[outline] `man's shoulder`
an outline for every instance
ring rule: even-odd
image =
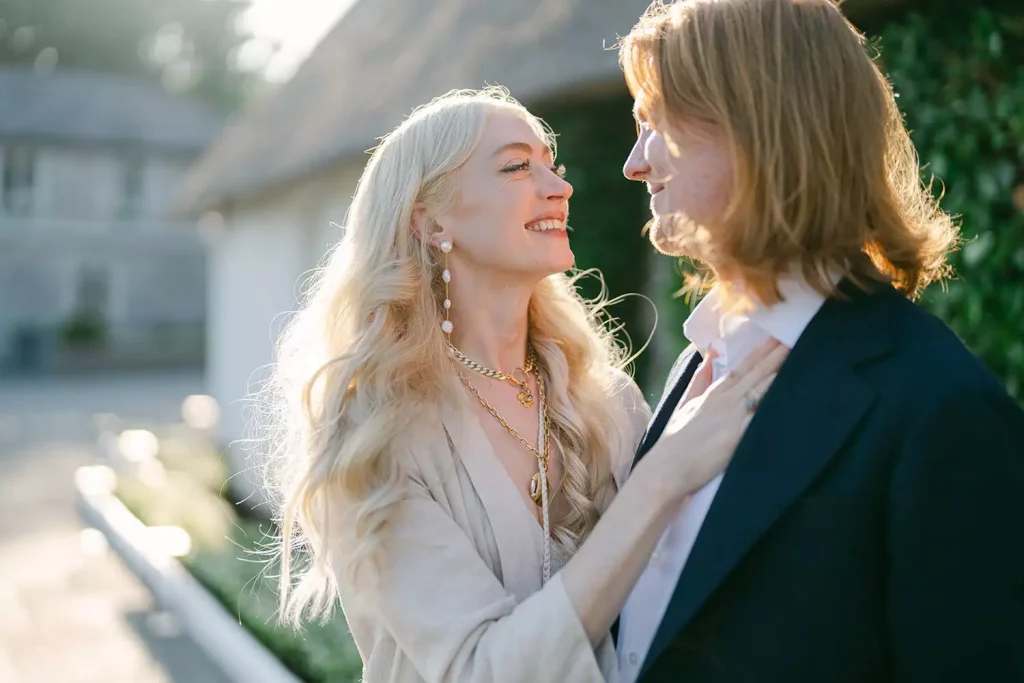
[[[890,366],[894,376],[914,385],[919,396],[927,392],[934,401],[964,400],[981,395],[1007,396],[1005,386],[965,344],[954,331],[934,315],[918,304],[902,298],[893,306],[892,334],[895,350]]]
[[[886,377],[877,384],[890,418],[895,414],[901,416],[894,437],[903,444],[899,468],[904,483],[915,477],[930,477],[940,470],[954,474],[983,466],[1004,467],[1009,455],[1016,462],[1024,447],[1024,412],[1003,384],[948,326],[924,309],[908,301],[900,306],[892,328],[896,351],[881,369]]]

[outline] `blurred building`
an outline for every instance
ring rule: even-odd
[[[170,218],[170,209],[184,172],[221,131],[222,119],[195,102],[180,99],[151,84],[103,74],[58,70],[45,75],[26,68],[0,71],[0,370],[29,372],[66,371],[202,361],[206,298],[204,249],[193,223]]]

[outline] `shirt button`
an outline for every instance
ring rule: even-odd
[[[661,557],[659,553],[656,551],[651,554],[649,562],[650,566],[658,566],[660,563]]]
[[[630,665],[635,666],[637,663],[638,658],[636,653],[635,652],[631,652],[628,657]]]

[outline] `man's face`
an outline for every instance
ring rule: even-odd
[[[695,229],[713,230],[723,216],[728,205],[733,184],[733,163],[728,146],[721,136],[709,133],[694,126],[674,126],[666,124],[661,116],[659,122],[649,121],[642,107],[637,107],[638,138],[624,166],[624,173],[627,178],[646,183],[651,196],[651,210],[655,218],[649,236],[652,243],[660,252],[673,255],[698,256],[688,250],[689,237]]]

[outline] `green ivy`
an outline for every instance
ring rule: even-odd
[[[647,191],[641,183],[629,182],[623,177],[622,168],[636,137],[631,100],[623,85],[622,92],[610,98],[565,102],[535,108],[534,112],[546,120],[557,134],[558,161],[567,166],[567,178],[574,188],[570,206],[571,242],[579,269],[599,268],[602,273],[611,297],[644,291],[653,249],[641,231],[649,217]],[[644,345],[652,331],[651,305],[639,297],[629,296],[608,310],[622,326],[622,338],[636,352]],[[598,293],[597,279],[587,279],[582,282],[583,295],[591,297]],[[643,376],[647,360],[643,354],[635,363],[636,376]]]
[[[1024,123],[1024,8],[1017,3],[980,3],[961,1],[929,4],[928,15],[912,13],[881,28],[881,60],[899,96],[899,102],[928,177],[935,175],[937,191],[945,190],[942,208],[961,217],[965,245],[953,260],[957,275],[945,292],[934,286],[924,296],[924,304],[950,325],[1018,399],[1024,398]]]

